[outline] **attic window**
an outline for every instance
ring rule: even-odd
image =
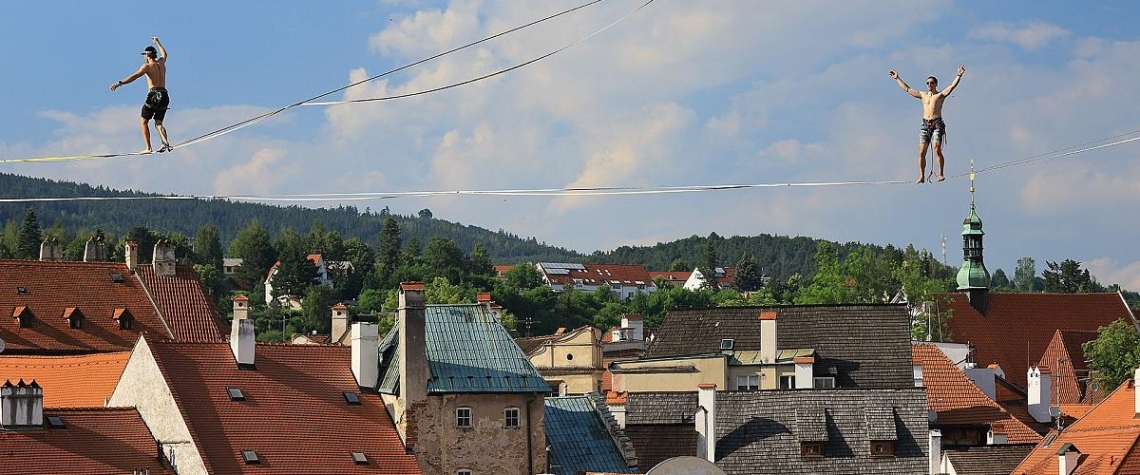
[[[722,339],[720,343],[720,348],[723,352],[723,350],[733,350],[734,348],[735,339],[727,338],[729,339]]]
[[[822,458],[824,455],[824,442],[801,442],[801,456],[812,458]]]
[[[128,308],[126,307],[115,309],[112,317],[114,321],[119,322],[119,329],[131,329],[132,327],[133,317]]]
[[[111,273],[110,276],[111,282],[116,283],[124,283],[125,279],[121,273]]]
[[[247,464],[260,464],[260,460],[256,451],[250,450],[242,450],[241,452],[243,460]]]
[[[344,398],[348,404],[353,405],[360,405],[361,401],[357,393],[347,391],[343,393]]]
[[[351,452],[351,454],[354,464],[361,465],[365,465],[370,464],[366,456],[363,452]]]
[[[870,447],[872,456],[894,456],[894,441],[872,441]]]
[[[67,426],[61,416],[47,416],[48,426],[51,428],[64,428]]]
[[[229,387],[225,389],[231,401],[245,401],[245,396],[243,392],[240,388],[233,387]]]
[[[78,307],[67,307],[64,311],[63,316],[71,328],[77,329],[82,327],[83,314]]]
[[[25,328],[30,327],[33,315],[26,305],[21,305],[14,308],[12,316],[17,322],[20,327]]]
[[[27,293],[27,288],[22,286],[18,286],[17,288],[16,286],[17,294],[20,295],[26,295]]]

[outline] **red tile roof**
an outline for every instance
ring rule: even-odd
[[[1098,333],[1094,331],[1068,331],[1058,330],[1038,362],[1038,366],[1048,366],[1051,370],[1052,399],[1059,404],[1078,404],[1085,399],[1084,394],[1088,383],[1083,380],[1089,376],[1088,368],[1081,345],[1086,342],[1097,339]]]
[[[173,337],[148,297],[142,283],[122,263],[14,260],[0,260],[0,312],[9,312],[20,306],[26,306],[33,316],[30,326],[24,327],[0,313],[0,339],[6,342],[5,354],[71,354],[130,350],[142,333],[156,339],[167,339]],[[115,310],[127,308],[134,319],[130,329],[123,329],[112,319]],[[81,328],[72,328],[64,317],[66,310],[76,307],[83,317]],[[112,282],[112,273],[122,276],[122,282]]]
[[[159,462],[157,447],[154,439],[135,408],[93,408],[89,409],[48,409],[44,411],[45,424],[48,416],[62,417],[64,428],[50,427],[40,430],[0,430],[0,469],[0,473],[37,475],[42,474],[124,475],[138,469],[147,469],[151,475],[175,474],[173,470]]]
[[[1100,475],[1136,473],[1140,466],[1140,422],[1135,416],[1136,389],[1133,381],[1128,380],[1083,417],[1062,431],[1050,433],[1016,469],[1013,475],[1052,473],[1058,473],[1058,450],[1066,444],[1072,444],[1082,455],[1073,475]]]
[[[206,293],[196,272],[191,267],[183,265],[177,266],[175,276],[165,276],[156,274],[152,265],[138,265],[136,269],[138,277],[144,282],[161,314],[172,329],[176,340],[184,341],[222,341],[228,333],[228,327],[221,317],[218,310],[212,300]]]
[[[964,294],[947,294],[952,315],[947,322],[954,342],[973,344],[976,348],[974,359],[980,367],[995,362],[1005,371],[1006,379],[1024,389],[1027,383],[1028,363],[1037,361],[1044,352],[1057,330],[1094,331],[1120,318],[1132,322],[1132,314],[1118,293],[1076,294],[1000,293],[990,292],[987,313],[983,315],[970,306]]]
[[[569,281],[573,284],[573,279],[581,279],[585,285],[596,286],[605,284],[614,287],[619,285],[635,285],[639,281],[643,284],[652,284],[652,280],[644,266],[638,265],[614,264],[583,264],[584,270],[570,269],[567,274],[544,274],[550,285],[559,287]]]
[[[497,264],[492,266],[494,270],[498,276],[502,276],[513,268],[519,264]]]
[[[937,417],[931,426],[940,426],[970,424],[986,424],[1005,434],[1009,444],[1028,444],[1040,442],[1042,436],[1015,418],[992,400],[979,388],[933,344],[920,343],[912,345],[913,364],[922,366],[922,379],[927,391],[927,408],[936,412]]]
[[[668,282],[671,282],[675,284],[679,283],[682,284],[688,280],[692,272],[690,271],[682,271],[660,272],[652,271],[648,273],[650,279],[656,279],[657,277],[661,277]]]
[[[0,381],[9,380],[36,381],[43,389],[43,399],[44,407],[51,408],[103,407],[115,388],[130,356],[130,352],[114,352],[83,355],[57,356],[12,356],[0,355]]]
[[[197,446],[212,473],[305,474],[421,474],[416,458],[407,454],[380,397],[369,393],[359,394],[361,405],[347,405],[342,392],[360,392],[350,368],[350,347],[339,346],[257,344],[255,350],[255,369],[239,369],[228,345],[223,343],[148,342]],[[245,466],[241,450],[255,450],[261,461],[259,465]],[[245,401],[231,401],[227,393],[228,386],[242,389]],[[349,452],[363,452],[370,461],[367,465],[355,465]]]

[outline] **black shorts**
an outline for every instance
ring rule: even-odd
[[[165,88],[152,88],[149,91],[141,111],[141,117],[149,121],[152,117],[158,122],[163,121],[170,102],[169,95]]]

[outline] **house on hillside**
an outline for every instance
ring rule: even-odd
[[[299,304],[298,296],[290,296],[286,295],[274,296],[272,280],[280,271],[281,262],[277,261],[269,270],[263,283],[265,294],[265,304],[271,304],[276,297],[283,306],[288,306],[292,307]],[[324,285],[332,289],[333,282],[330,276],[329,269],[322,254],[314,253],[306,256],[308,260],[316,267],[316,276],[312,282],[317,285]],[[298,304],[292,304],[295,300]]]
[[[726,289],[735,289],[735,279],[737,271],[735,267],[716,267],[714,270],[714,277],[719,288]],[[704,286],[707,279],[698,267],[693,270],[683,285],[684,288],[690,290],[698,290]]]
[[[672,271],[662,272],[650,271],[649,274],[650,279],[657,283],[659,278],[664,282],[675,287],[683,287],[689,279],[692,273],[688,271]]]
[[[603,286],[608,287],[613,297],[625,301],[639,294],[649,294],[657,291],[656,285],[645,268],[639,265],[604,264],[549,263],[536,263],[544,284],[550,286],[556,293],[569,289],[574,291],[593,292]]]
[[[550,392],[550,386],[514,341],[487,304],[453,305],[425,305],[423,283],[401,283],[397,323],[378,345],[379,362],[374,359],[364,365],[379,368],[374,385],[393,420],[401,440],[417,458],[424,473],[428,475],[491,473],[507,475],[542,473],[547,467],[546,437],[543,428],[545,395]],[[373,359],[378,351],[369,351]]]

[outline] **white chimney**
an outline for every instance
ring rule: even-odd
[[[232,321],[230,339],[230,346],[235,358],[236,363],[240,366],[247,365],[253,365],[255,362],[254,354],[255,350],[255,333],[253,320],[246,318],[240,319],[236,318]]]
[[[703,383],[698,385],[698,407],[694,418],[695,426],[698,436],[697,457],[705,459],[711,463],[715,463],[716,451],[716,385],[711,383]]]
[[[41,243],[40,254],[40,261],[59,261],[64,260],[62,247],[57,239],[53,237],[50,237]]]
[[[1136,416],[1140,416],[1140,390],[1136,390],[1136,386],[1137,382],[1140,382],[1140,367],[1134,373],[1134,378],[1131,384],[1134,391],[1134,410]]]
[[[776,316],[776,312],[772,311],[763,311],[760,315],[760,334],[761,338],[759,354],[762,363],[771,364],[775,363],[777,354]]]
[[[42,388],[33,380],[30,384],[26,383],[21,379],[16,385],[7,380],[0,390],[0,424],[5,428],[39,426],[43,426],[43,397]]]
[[[1051,379],[1051,375],[1047,367],[1031,367],[1028,371],[1027,399],[1028,411],[1033,418],[1040,423],[1048,423],[1052,420],[1052,416],[1050,412]]]
[[[806,356],[808,357],[794,357],[794,367],[795,389],[812,389],[813,385],[814,371],[813,373],[814,357]]]
[[[243,295],[238,295],[232,298],[233,304],[233,319],[236,320],[249,318],[248,314],[249,308],[248,304],[249,298]]]
[[[991,427],[987,434],[987,445],[1003,445],[1008,444],[1008,440],[1007,435],[1003,432],[1001,428],[992,426]]]
[[[939,429],[931,429],[929,432],[929,451],[930,455],[929,464],[929,474],[934,475],[943,473],[941,469],[942,450],[941,452],[942,435]]]
[[[642,316],[637,314],[628,314],[622,316],[621,327],[629,329],[628,338],[626,339],[633,341],[644,341],[644,325]]]
[[[1058,459],[1058,475],[1071,475],[1076,468],[1081,454],[1077,448],[1071,443],[1066,443],[1056,452]]]
[[[923,370],[921,365],[916,364],[912,365],[913,377],[915,387],[924,387],[924,383]]]
[[[351,359],[352,371],[357,381],[359,387],[370,388],[375,388],[379,379],[378,334],[378,328],[376,324],[370,323],[354,323],[351,328]]]
[[[129,271],[134,272],[138,264],[138,254],[137,243],[133,241],[130,241],[125,244],[125,263]],[[92,246],[91,241],[89,241],[88,246]]]
[[[85,244],[83,262],[105,262],[107,259],[107,253],[105,241],[101,236],[91,236]]]
[[[342,303],[337,303],[332,309],[330,339],[330,343],[337,343],[342,341],[348,329],[348,308]]]

